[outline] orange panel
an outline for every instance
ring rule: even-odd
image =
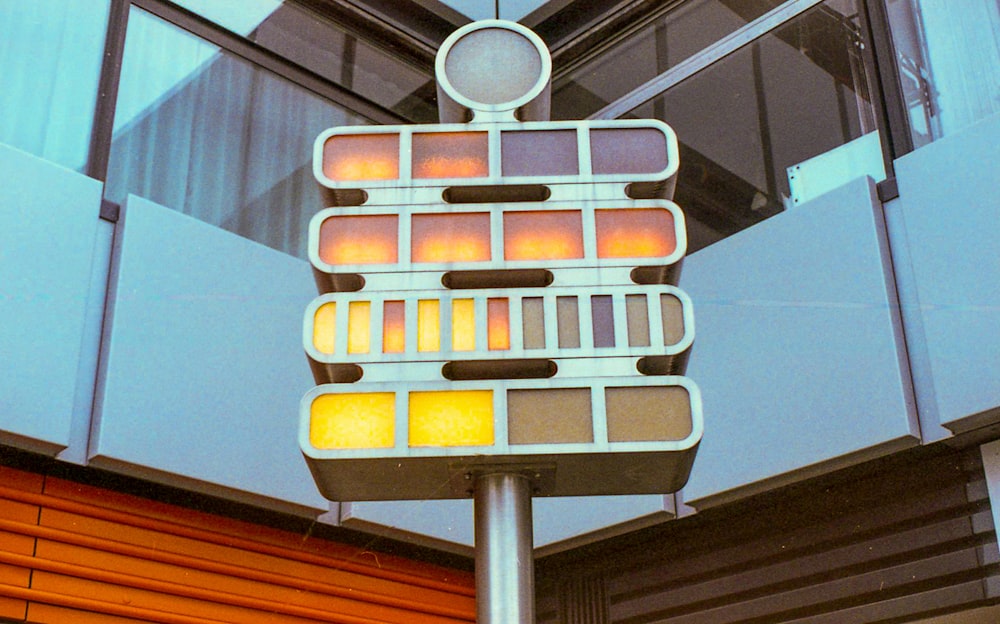
[[[405,303],[401,301],[385,301],[383,308],[383,324],[382,341],[384,353],[401,353],[405,351]]]
[[[487,261],[491,259],[490,240],[490,219],[488,213],[447,213],[443,214],[419,214],[413,216],[411,224],[411,258],[413,262],[458,262]]]
[[[26,619],[27,601],[14,598],[8,598],[0,596],[0,617],[16,620]],[[4,590],[0,587],[0,594]],[[70,621],[65,619],[62,622]]]
[[[504,248],[504,256],[506,260],[542,260],[583,258],[582,215],[580,211],[548,211],[533,211],[505,212],[503,216]]]
[[[75,543],[134,557],[247,579],[300,588],[311,587],[320,582],[326,586],[315,586],[316,591],[366,601],[365,608],[377,608],[381,605],[407,606],[437,613],[474,613],[474,603],[470,598],[445,591],[416,587],[405,581],[416,581],[419,586],[419,579],[388,580],[337,569],[346,565],[334,559],[318,559],[315,566],[297,560],[295,551],[281,551],[275,556],[195,540],[46,509],[43,513],[42,524],[89,536],[77,538]],[[43,546],[40,539],[39,548],[48,551],[52,546]],[[74,540],[73,534],[63,540]],[[114,541],[105,538],[114,534]]]
[[[97,613],[36,602],[31,604],[28,609],[28,618],[30,622],[42,624],[148,624],[150,620],[129,618]]]
[[[326,540],[219,516],[56,478],[47,478],[44,491],[53,497],[52,506],[78,511],[92,517],[108,519],[129,526],[151,528],[157,545],[176,536],[189,536],[209,544],[221,544],[272,555],[278,559],[267,559],[268,563],[278,565],[287,560],[313,563],[327,570],[352,572],[369,576],[374,583],[384,579],[470,596],[474,595],[474,578],[471,572],[449,569]],[[197,552],[197,544],[191,552]]]
[[[510,350],[510,334],[509,301],[507,298],[489,298],[487,302],[488,336],[488,350]]]
[[[0,466],[0,483],[3,487],[21,490],[29,492],[34,492],[41,493],[45,478],[41,475],[13,469],[8,467]]]
[[[33,504],[18,502],[8,498],[0,497],[0,519],[30,524],[37,524],[39,513],[39,507]]]
[[[413,159],[412,176],[416,179],[431,179],[485,177],[489,175],[488,156],[488,136],[486,132],[449,132],[445,133],[414,133],[412,137],[413,145],[412,149]]]
[[[290,577],[285,581],[299,585],[312,582],[327,584],[327,592],[357,595],[367,592],[385,597],[383,602],[402,601],[417,605],[440,605],[439,612],[468,613],[468,619],[474,619],[474,578],[470,572],[444,568],[326,540],[218,516],[50,477],[46,483],[46,492],[52,495],[53,504],[80,512],[72,513],[51,508],[44,510],[41,524],[88,536],[77,539],[102,539],[114,534],[119,551],[129,555],[131,551],[153,560],[277,583],[276,577]],[[234,571],[233,566],[244,566],[243,571]],[[195,559],[205,564],[200,568],[195,565]]]
[[[326,218],[320,226],[318,250],[320,259],[326,263],[334,265],[367,264],[383,264],[398,262],[398,215],[346,215]]]
[[[676,249],[675,226],[673,216],[669,211],[662,209],[636,209],[595,210],[597,249],[599,258],[623,258],[660,257],[669,255]]]
[[[397,179],[399,175],[399,135],[383,133],[367,135],[345,135],[333,136],[326,140],[323,150],[323,173],[329,178],[336,181],[351,181]]]

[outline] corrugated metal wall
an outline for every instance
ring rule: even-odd
[[[998,602],[993,588],[1000,571],[998,550],[979,451],[931,453],[924,449],[830,478],[754,498],[744,503],[707,510],[690,517],[592,547],[543,559],[538,564],[538,623],[593,624],[605,623],[734,624],[792,623],[799,624],[885,623],[911,621],[919,617]]]
[[[471,622],[475,620],[474,579],[468,571],[453,570],[394,556],[192,510],[43,475],[0,467],[0,617],[39,623],[95,623],[154,622],[168,624],[242,622],[375,624],[390,622],[428,624]]]

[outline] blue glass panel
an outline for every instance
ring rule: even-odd
[[[0,93],[0,141],[81,172],[86,163],[101,66],[108,15],[108,0],[33,0],[0,2],[0,74],[4,83]]]

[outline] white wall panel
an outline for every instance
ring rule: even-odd
[[[301,395],[313,384],[301,345],[302,312],[316,292],[307,263],[139,198],[129,197],[118,228],[112,282],[112,300],[102,362],[102,388],[91,443],[91,464],[255,504],[306,513],[325,511],[328,506],[316,490],[297,445],[297,413]]]
[[[4,361],[0,384],[0,442],[52,455],[69,445],[87,306],[102,305],[102,301],[91,301],[91,279],[101,199],[101,184],[83,175],[0,144],[0,317],[0,356]],[[90,371],[83,371],[78,378],[93,384],[93,363]]]
[[[861,178],[702,250],[686,259],[681,284],[694,301],[696,338],[687,375],[700,385],[704,402],[705,434],[683,499],[694,507],[707,506],[919,442],[908,377],[901,365],[901,337],[894,291],[888,286],[889,262],[880,207],[870,178]]]
[[[911,291],[903,293],[903,303],[910,308],[908,318],[918,315],[906,328],[912,351],[922,354],[916,380],[921,409],[935,412],[941,424],[956,432],[1000,421],[1000,237],[998,233],[1000,202],[997,186],[1000,157],[1000,114],[908,154],[895,163],[900,195],[896,207],[900,232],[894,240],[906,245],[905,254],[912,277]]]

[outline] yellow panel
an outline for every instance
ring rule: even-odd
[[[418,351],[423,352],[440,351],[440,306],[438,300],[418,300],[417,321],[418,321],[417,334]]]
[[[475,323],[474,299],[454,299],[452,303],[452,350],[457,351],[470,351],[475,349],[475,334],[476,330]]]
[[[331,354],[335,352],[335,346],[336,305],[333,301],[320,305],[315,312],[313,324],[313,345],[320,353]]]
[[[349,303],[348,318],[348,353],[368,353],[370,348],[370,314],[371,304],[367,301],[354,301]]]
[[[312,403],[310,423],[310,443],[317,449],[385,448],[394,447],[395,393],[391,392],[371,393],[326,394],[318,396]]]
[[[494,444],[493,395],[492,390],[464,390],[460,391],[440,391],[412,392],[409,396],[409,445],[413,447],[436,446],[479,446]]]

